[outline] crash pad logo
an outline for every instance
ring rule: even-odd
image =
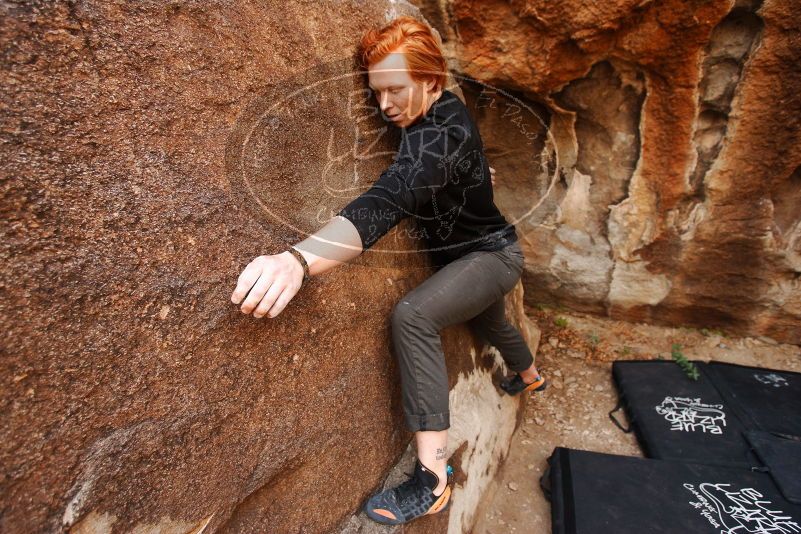
[[[789,386],[789,381],[784,377],[775,373],[767,373],[763,374],[755,374],[753,375],[755,379],[763,384],[767,385],[771,385],[777,388]]]
[[[688,502],[721,534],[788,534],[801,532],[801,527],[795,519],[779,509],[760,492],[752,488],[735,489],[732,484],[718,483],[700,483],[697,488],[693,484],[685,483],[684,488],[691,492],[695,499]]]
[[[703,404],[699,398],[674,397],[668,396],[654,409],[671,424],[671,430],[690,432],[698,431],[713,434],[722,434],[726,423],[725,415],[722,404]]]

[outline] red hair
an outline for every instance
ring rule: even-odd
[[[435,90],[444,89],[447,79],[447,66],[443,55],[441,41],[438,34],[433,31],[430,26],[411,17],[405,16],[394,19],[389,25],[379,29],[371,29],[362,37],[359,52],[361,68],[367,70],[369,66],[382,60],[391,53],[396,52],[404,53],[411,78],[417,82],[434,80],[435,84]]]

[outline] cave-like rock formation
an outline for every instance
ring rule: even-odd
[[[524,276],[527,301],[558,304],[619,318],[677,325],[708,326],[801,344],[801,6],[795,2],[748,0],[717,0],[709,2],[620,0],[609,2],[526,0],[420,0],[416,2],[444,36],[454,71],[487,84],[475,91],[475,107],[491,162],[498,170],[500,207],[515,214],[526,245],[527,271]],[[527,146],[520,139],[526,120],[535,128]],[[527,119],[517,123],[508,103],[523,109]]]

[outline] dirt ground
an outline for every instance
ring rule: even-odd
[[[538,484],[547,464],[546,460],[556,446],[560,446],[626,455],[643,456],[634,435],[622,432],[609,420],[608,412],[615,407],[617,396],[611,377],[611,362],[620,359],[672,359],[671,352],[675,345],[690,360],[713,360],[801,372],[801,346],[779,344],[768,338],[747,338],[728,336],[724,331],[684,328],[673,328],[623,322],[545,308],[527,308],[528,315],[538,323],[543,334],[536,360],[539,370],[551,383],[543,392],[529,394],[522,424],[514,435],[509,454],[486,498],[473,534],[506,534],[512,532],[531,534],[550,534],[550,507]],[[622,422],[627,423],[621,411],[617,412]]]

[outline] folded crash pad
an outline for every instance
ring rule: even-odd
[[[737,412],[743,424],[749,428],[795,436],[801,436],[801,373],[738,365],[720,362],[711,362],[703,367],[706,374],[724,398],[724,402]]]
[[[743,435],[746,429],[731,401],[725,398],[706,374],[706,364],[694,361],[699,370],[700,376],[698,380],[691,380],[677,364],[671,361],[649,361],[617,361],[613,363],[613,377],[619,393],[620,403],[626,410],[631,425],[646,456],[653,458],[749,467],[758,463]]]

